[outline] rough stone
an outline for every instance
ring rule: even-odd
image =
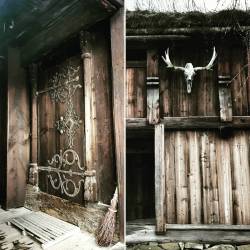
[[[179,242],[179,246],[181,250],[184,250],[185,244],[183,242]]]
[[[231,245],[218,245],[214,246],[210,248],[206,249],[209,250],[235,250],[235,247]]]
[[[203,244],[188,242],[186,243],[185,244],[185,249],[192,249],[203,250],[204,246],[203,248]]]
[[[238,250],[250,250],[250,245],[240,245],[242,246],[238,246],[237,249]]]
[[[166,250],[180,250],[179,244],[177,243],[163,243],[159,245],[161,247]]]
[[[158,243],[156,242],[149,242],[149,246],[158,246]]]
[[[137,245],[133,247],[133,250],[161,250],[163,249],[158,246],[143,245],[145,244],[141,245]]]

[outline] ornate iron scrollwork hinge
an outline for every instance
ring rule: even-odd
[[[95,171],[87,171],[82,167],[79,156],[75,150],[73,150],[75,137],[82,122],[74,107],[73,99],[77,89],[83,87],[79,83],[79,67],[68,66],[62,70],[62,73],[56,73],[50,81],[52,85],[51,87],[45,90],[38,92],[37,95],[48,92],[52,100],[56,102],[65,103],[66,107],[65,114],[61,116],[55,123],[55,129],[61,134],[66,134],[66,143],[67,147],[66,151],[60,150],[59,154],[54,155],[51,160],[48,160],[48,166],[39,166],[38,170],[48,172],[48,176],[51,186],[56,190],[60,190],[62,194],[65,194],[70,197],[74,197],[78,195],[81,189],[82,184],[85,184],[85,176],[95,176]],[[79,176],[78,181],[71,178],[74,176]],[[73,167],[75,167],[76,171],[72,171]]]

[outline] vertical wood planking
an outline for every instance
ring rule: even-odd
[[[159,125],[155,125],[155,201],[156,223],[156,233],[160,234],[165,233],[165,219],[164,215],[165,209],[165,183],[166,185],[165,176],[165,163],[164,159],[165,155],[164,142],[164,125],[162,124],[157,124]]]
[[[8,112],[7,155],[7,191],[5,208],[19,207],[24,205],[26,185],[26,173],[30,158],[30,145],[29,141],[30,127],[29,97],[27,80],[25,71],[21,66],[19,49],[9,48],[8,52]]]
[[[155,124],[159,123],[160,118],[159,101],[159,91],[158,60],[158,51],[153,49],[147,51],[147,119],[149,124]]]
[[[218,49],[218,91],[219,97],[220,115],[221,121],[228,122],[232,121],[232,106],[231,87],[230,80],[231,76],[230,63],[230,52],[225,50],[223,45],[221,45]]]
[[[188,132],[189,144],[189,181],[190,203],[190,211],[191,215],[190,218],[190,222],[193,224],[200,224],[201,222],[201,212],[202,208],[201,195],[201,182],[200,161],[200,154],[199,149],[200,151],[199,142],[199,136],[198,132]]]
[[[176,171],[175,169],[176,177],[176,196],[177,218],[177,223],[180,224],[187,224],[189,220],[188,217],[188,202],[189,204],[188,195],[188,190],[187,169],[187,145],[185,132],[176,132],[175,137],[175,165]]]
[[[0,159],[1,163],[0,174],[0,201],[1,205],[6,206],[6,201],[7,187],[6,183],[7,171],[7,140],[8,122],[7,124],[8,118],[8,104],[7,100],[8,96],[8,66],[7,55],[6,50],[5,54],[5,58],[0,58],[0,85],[1,83],[0,94],[1,97],[0,102]]]
[[[220,218],[219,209],[219,203],[218,188],[218,184],[219,178],[217,170],[217,165],[216,156],[217,158],[216,149],[216,142],[215,135],[213,132],[209,132],[211,133],[208,133],[209,147],[209,152],[210,172],[210,181],[211,185],[210,194],[210,207],[211,205],[208,221],[208,223],[217,224],[219,223],[219,216]]]
[[[124,242],[124,228],[125,224],[124,222],[125,218],[124,203],[125,196],[124,183],[124,178],[125,170],[124,172],[125,160],[125,121],[124,119],[125,115],[125,111],[124,107],[125,103],[124,97],[125,89],[125,77],[124,72],[125,68],[124,61],[125,56],[124,45],[124,10],[122,7],[111,19],[111,48],[112,68],[113,106],[114,137],[115,143],[115,147],[116,165],[118,185],[119,199],[119,224],[120,240]]]
[[[234,223],[238,224],[250,224],[250,198],[249,194],[250,186],[250,182],[249,159],[249,148],[248,144],[247,135],[245,132],[236,132],[232,142],[233,167],[233,181],[234,179],[233,187],[233,191],[234,203],[233,201],[235,217]]]
[[[145,72],[145,68],[127,68],[126,72],[127,72],[126,84],[127,90],[127,101],[126,116],[129,117],[133,118],[134,117],[139,118],[146,117],[146,87],[145,83],[146,79]]]
[[[232,93],[233,115],[243,116],[248,114],[248,110],[247,89],[247,83],[245,66],[243,66],[247,64],[246,59],[245,53],[247,53],[242,48],[235,46],[231,51],[230,65],[232,80],[231,86],[232,92]]]
[[[38,155],[37,146],[38,140],[37,142],[38,136],[37,131],[38,127],[37,114],[37,96],[36,96],[38,80],[38,68],[36,64],[31,64],[29,68],[30,82],[31,86],[31,90],[32,90],[30,94],[31,94],[31,153],[30,157],[31,163],[37,163],[37,153]]]
[[[209,140],[208,136],[204,131],[201,136],[201,140],[200,144],[201,148],[201,153],[200,158],[201,164],[202,182],[203,210],[203,220],[205,224],[209,224],[211,211],[210,196],[210,165],[209,158],[210,154],[209,149]]]
[[[229,89],[230,83],[229,86],[225,85],[227,84],[221,83],[223,78],[222,77],[224,76],[219,76],[219,88],[218,90],[219,94],[220,112],[220,117],[221,121],[225,122],[229,122],[232,121],[232,103],[231,91],[230,87]]]
[[[220,223],[222,224],[233,224],[232,193],[232,187],[231,166],[231,158],[229,141],[220,139],[221,138],[217,138],[216,149],[217,153],[218,151],[217,158],[217,162],[218,184],[219,203]]]
[[[175,169],[175,163],[174,159],[175,151],[175,137],[174,133],[169,132],[165,132],[165,157],[166,177],[166,211],[165,218],[166,216],[166,221],[168,224],[172,224],[176,223],[176,187],[175,174],[176,176]]]

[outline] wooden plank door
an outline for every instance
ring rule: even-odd
[[[43,61],[40,65],[38,73],[38,90],[37,94],[38,114],[38,158],[39,180],[39,188],[44,192],[82,204],[84,203],[84,179],[85,175],[84,140],[84,97],[81,68],[81,59],[78,53],[77,55],[68,55],[57,57]]]

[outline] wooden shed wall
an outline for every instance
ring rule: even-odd
[[[193,116],[214,116],[219,115],[219,105],[217,75],[218,69],[224,68],[228,68],[231,78],[235,77],[231,84],[233,116],[249,115],[249,113],[247,91],[247,69],[246,65],[247,55],[243,46],[237,45],[230,45],[226,47],[222,45],[215,46],[218,54],[218,59],[215,64],[212,71],[200,71],[195,75],[192,89],[192,93],[188,95],[186,89],[186,85],[183,72],[171,69],[167,69],[165,64],[161,58],[168,46],[164,47],[158,48],[159,64],[160,92],[160,107],[161,117],[170,117],[174,116],[178,117]],[[137,118],[146,117],[146,61],[143,59],[146,58],[146,50],[140,52],[137,60],[135,54],[131,60],[128,54],[127,75],[127,117],[132,118]],[[173,64],[184,67],[187,62],[192,62],[194,66],[205,66],[209,61],[212,55],[212,47],[202,47],[197,44],[192,46],[187,44],[187,47],[181,46],[170,46],[170,58]],[[141,56],[144,52],[145,56]]]
[[[230,139],[221,139],[217,133],[212,131],[188,131],[184,132],[165,132],[165,156],[166,178],[166,219],[167,223],[192,224],[250,224],[250,196],[248,195],[250,191],[249,146],[250,133],[245,131],[235,131]]]
[[[246,130],[231,130],[224,139],[218,130],[208,130],[204,124],[203,129],[189,131],[182,128],[178,132],[178,122],[173,130],[165,129],[165,182],[166,192],[164,204],[165,212],[165,223],[173,224],[250,224],[250,199],[247,195],[250,191],[249,147],[250,132]],[[212,45],[201,45],[193,41],[193,43],[166,43],[166,47],[160,46],[154,46],[158,50],[160,89],[160,117],[185,117],[196,116],[205,121],[207,116],[220,117],[219,88],[218,75],[230,75],[231,81],[229,87],[232,97],[232,116],[248,116],[250,96],[248,96],[247,75],[247,54],[243,45],[226,43],[222,41],[215,44],[218,57],[212,71],[200,71],[195,75],[191,95],[187,94],[186,85],[183,72],[167,69],[161,57],[164,53],[164,49],[170,48],[170,58],[174,65],[183,66],[188,62],[192,62],[194,66],[205,66],[209,61],[212,55]],[[136,55],[136,50],[132,49],[127,51],[127,118],[147,118],[147,87],[146,82],[147,72],[146,49],[141,49]],[[133,202],[135,207],[140,207],[139,201],[143,199],[143,195]],[[129,180],[126,186],[135,185],[131,189],[136,190],[135,186],[139,184]],[[143,159],[138,156],[137,165],[145,165]],[[131,169],[133,165],[128,159],[127,169]],[[145,218],[146,214],[142,212],[136,218]],[[133,220],[136,216],[128,212]],[[127,144],[127,153],[131,150]],[[135,170],[130,172],[135,175]],[[147,126],[146,122],[143,126]]]

